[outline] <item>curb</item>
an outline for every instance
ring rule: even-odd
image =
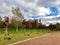
[[[53,33],[48,33],[50,34],[47,34],[40,36],[28,39],[20,41],[10,44],[7,45],[14,45],[20,43],[31,40],[35,39],[46,36],[51,35]]]

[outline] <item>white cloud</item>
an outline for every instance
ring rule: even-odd
[[[22,5],[27,7],[30,8],[30,7],[33,8],[31,7],[33,3],[27,3],[23,1],[22,4]]]
[[[51,12],[49,8],[42,7],[38,7],[37,9],[38,11],[38,15],[46,16],[44,15],[49,14],[51,13]]]
[[[60,5],[60,0],[56,0],[52,3],[57,6]]]
[[[48,25],[52,23],[53,24],[60,23],[60,15],[56,15],[58,16],[51,16],[41,17],[42,21],[42,23],[46,25],[47,23]]]
[[[30,2],[26,2],[26,0],[15,0],[17,3],[27,8],[31,8],[35,7],[36,3],[37,3],[37,0],[32,1]]]
[[[11,6],[7,6],[7,5],[4,1],[0,7],[0,16],[7,16],[11,14],[12,14],[11,11]]]
[[[59,14],[60,16],[60,7],[58,7]]]
[[[27,6],[25,4],[25,1],[23,0],[15,0],[17,3],[23,6]]]
[[[32,11],[31,13],[34,15],[41,16],[46,16],[46,15],[51,13],[50,8],[41,7],[37,7],[33,10]]]

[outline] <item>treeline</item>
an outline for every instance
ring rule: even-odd
[[[25,18],[22,22],[20,21],[16,21],[13,17],[10,21],[8,28],[16,28],[18,22],[18,27],[21,28],[28,28],[41,29],[48,29],[52,30],[55,29],[60,30],[60,24],[58,23],[54,24],[50,24],[49,26],[42,25],[42,23],[40,21],[39,23],[37,19],[33,20],[30,20],[26,21]],[[6,27],[4,23],[5,22],[0,19],[0,28],[5,28]]]

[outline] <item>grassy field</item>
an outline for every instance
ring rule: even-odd
[[[11,39],[12,40],[6,40],[8,39],[4,40],[3,36],[4,38],[4,35],[5,29],[0,29],[0,45],[7,45],[15,42],[24,40],[30,38],[34,37],[39,36],[50,33],[55,32],[56,31],[52,31],[48,29],[23,29],[25,30],[19,29],[18,33],[17,31],[16,33],[16,29],[10,28],[9,27],[8,31],[10,35]]]

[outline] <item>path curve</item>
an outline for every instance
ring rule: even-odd
[[[52,34],[44,36],[43,36],[33,39],[25,41],[18,43],[12,45],[60,45],[60,32],[57,32]]]

